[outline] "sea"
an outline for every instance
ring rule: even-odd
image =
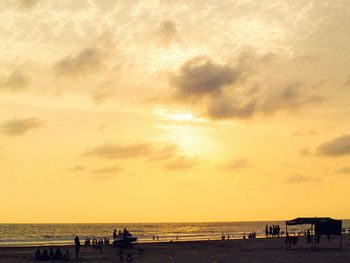
[[[82,224],[0,224],[0,247],[33,246],[55,245],[56,246],[74,244],[74,237],[79,235],[81,242],[87,238],[108,238],[112,241],[112,235],[114,229],[123,231],[124,228],[128,229],[132,235],[137,237],[139,243],[154,242],[159,242],[201,240],[220,240],[223,233],[225,236],[230,235],[230,239],[241,239],[244,235],[248,236],[250,233],[255,232],[257,238],[265,237],[265,225],[280,225],[281,231],[285,231],[285,221],[255,221],[253,222],[244,222],[178,223],[110,223],[90,224],[86,223]],[[288,227],[288,233],[296,233],[299,231],[304,231],[309,227],[305,226]],[[348,233],[350,230],[350,220],[343,220],[343,231]]]

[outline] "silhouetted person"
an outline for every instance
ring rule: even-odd
[[[268,237],[269,232],[268,229],[268,225],[266,225],[265,228],[265,233],[267,239]]]
[[[76,256],[76,260],[78,260],[79,256],[80,245],[80,241],[78,236],[76,236],[74,240],[75,242],[75,248]]]
[[[40,249],[37,249],[35,252],[34,256],[35,255],[34,259],[35,257],[35,260],[39,260],[41,255],[41,253]]]
[[[115,240],[117,236],[116,229],[114,229],[113,234],[113,239]]]
[[[307,239],[307,243],[311,243],[311,235],[310,230],[307,230],[307,234],[306,235]]]

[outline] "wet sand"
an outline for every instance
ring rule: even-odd
[[[310,245],[306,243],[305,237],[300,237],[298,244],[290,249],[286,250],[283,238],[277,238],[242,240],[205,241],[153,243],[143,244],[135,244],[133,249],[123,251],[124,259],[129,252],[132,256],[133,262],[148,263],[179,262],[190,263],[196,262],[205,263],[214,263],[242,262],[246,263],[263,262],[274,262],[278,263],[283,262],[289,263],[302,262],[316,262],[320,263],[327,262],[350,262],[350,235],[343,235],[343,248],[339,250],[339,239],[332,238],[330,244],[323,236],[318,248],[314,250],[310,249]],[[104,247],[101,251],[96,251],[91,247],[81,246],[80,262],[120,262],[119,255],[119,251],[111,246]],[[15,248],[0,248],[0,262],[14,263],[21,262],[43,262],[34,260],[34,252],[37,248],[29,247],[19,247]],[[61,251],[69,250],[71,257],[71,261],[73,261],[74,251],[74,246],[62,246]],[[51,247],[39,247],[43,250]]]

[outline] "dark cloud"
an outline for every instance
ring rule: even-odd
[[[180,156],[167,162],[163,165],[163,168],[166,170],[185,170],[190,169],[196,165],[198,160],[196,159],[198,158],[189,158],[185,156]]]
[[[220,165],[221,168],[229,170],[234,170],[244,168],[251,166],[251,164],[249,160],[245,158],[241,158],[240,160],[239,158],[230,161],[222,165]]]
[[[26,133],[30,130],[38,128],[43,127],[44,123],[44,122],[37,118],[29,118],[25,119],[14,119],[6,121],[1,124],[0,125],[0,133],[10,136],[15,136],[22,135]]]
[[[316,182],[321,180],[318,178],[296,174],[291,176],[287,178],[286,178],[285,182],[290,183],[301,183]]]
[[[176,41],[178,41],[179,37],[177,26],[174,22],[167,20],[165,21],[164,21],[160,24],[158,33],[160,37],[162,44],[166,45],[167,46]]]
[[[195,58],[189,61],[182,66],[178,74],[174,75],[172,79],[172,82],[176,90],[176,97],[179,97],[181,99],[192,98],[199,99],[204,96],[209,95],[220,94],[225,86],[229,85],[234,83],[238,77],[238,72],[229,65],[222,65],[213,63],[211,60],[201,57]]]
[[[248,119],[256,115],[270,115],[281,110],[295,111],[305,106],[322,101],[324,97],[312,95],[309,91],[315,87],[306,83],[298,81],[289,81],[285,84],[274,85],[264,82],[264,85],[258,83],[256,78],[259,67],[263,67],[264,63],[267,64],[272,60],[264,56],[259,57],[253,53],[245,52],[236,59],[238,63],[220,64],[216,64],[207,58],[201,57],[194,58],[183,64],[177,73],[172,76],[171,83],[175,91],[172,98],[177,102],[193,107],[205,107],[201,111],[205,113],[209,118],[214,120],[231,119]]]
[[[29,84],[30,80],[27,76],[26,76],[19,70],[18,70],[13,71],[13,72],[0,82],[0,90],[4,90],[14,92],[18,92],[23,90],[27,88]]]
[[[68,56],[64,58],[59,61],[54,65],[54,69],[58,77],[59,76],[65,76],[76,77],[88,74],[93,73],[97,70],[102,66],[102,62],[101,55],[99,50],[95,48],[88,48],[83,50],[78,54],[74,57]]]
[[[342,167],[336,170],[336,173],[343,174],[350,174],[350,167],[346,166],[344,167]]]
[[[141,142],[127,145],[121,144],[107,144],[94,148],[83,153],[83,156],[93,156],[102,158],[113,159],[138,158],[145,158],[150,161],[166,160],[175,157],[177,154],[178,148],[176,145],[164,143],[145,143]]]
[[[332,140],[325,142],[318,147],[316,151],[320,154],[326,156],[338,156],[349,155],[350,153],[350,135],[343,135]]]

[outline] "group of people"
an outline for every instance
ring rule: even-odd
[[[113,240],[117,240],[116,239],[120,240],[124,240],[133,236],[132,235],[125,227],[122,233],[119,229],[118,233],[117,235],[116,229],[114,229],[113,234]]]
[[[46,250],[41,251],[40,249],[37,249],[34,254],[34,259],[36,260],[45,261],[54,260],[58,260],[69,261],[70,259],[70,255],[68,250],[66,250],[64,254],[61,252],[60,248],[56,248],[55,253],[51,247],[50,251]],[[78,260],[79,253],[80,247],[80,241],[78,236],[76,236],[74,240],[75,244],[76,260]]]
[[[270,236],[271,237],[280,237],[281,232],[280,230],[280,226],[278,225],[269,225],[271,226],[266,225],[265,228],[265,232],[266,238]]]
[[[109,238],[94,238],[90,239],[89,236],[87,239],[86,237],[84,244],[87,245],[91,245],[93,246],[98,245],[100,246],[105,245],[109,245],[110,243],[110,242]]]
[[[67,249],[64,255],[59,248],[57,248],[54,253],[52,247],[49,252],[46,250],[40,251],[42,250],[38,249],[35,252],[35,260],[45,261],[54,260],[58,260],[69,261],[70,259],[69,251]]]
[[[245,233],[244,232],[243,239],[248,239],[246,238],[251,239],[255,239],[256,237],[256,232],[250,232],[247,237]]]

